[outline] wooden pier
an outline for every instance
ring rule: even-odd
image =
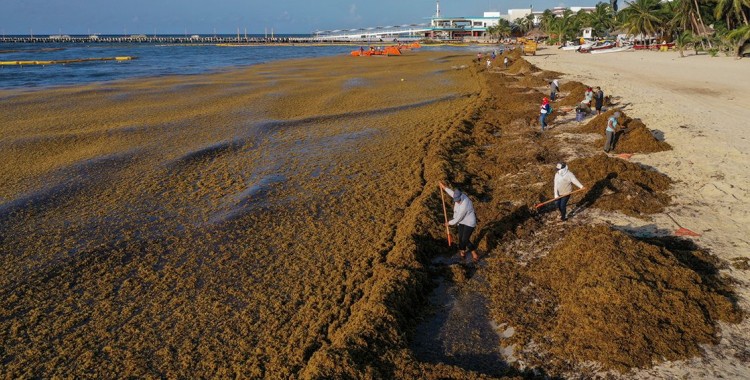
[[[14,36],[0,37],[0,43],[9,44],[113,44],[117,43],[138,44],[208,45],[225,44],[251,44],[255,45],[274,44],[316,44],[320,43],[333,44],[341,44],[345,41],[313,37],[273,37],[275,38],[232,36],[149,36],[144,35],[126,36],[65,36]],[[360,43],[363,41],[351,41]]]

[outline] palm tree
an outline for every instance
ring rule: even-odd
[[[606,3],[600,2],[596,4],[596,5],[594,10],[588,16],[589,25],[586,26],[592,27],[597,36],[606,35],[615,28],[615,19],[613,16],[613,11],[610,5]]]
[[[504,19],[500,19],[498,25],[498,34],[503,38],[507,37],[511,35],[513,31],[513,28],[510,22]]]
[[[518,26],[518,31],[522,34],[524,34],[529,31],[533,28],[533,24],[532,20],[527,17],[523,17],[521,18],[517,18],[514,20],[514,24]]]
[[[590,13],[582,9],[576,13],[572,15],[572,23],[575,29],[579,30],[585,27],[591,27],[592,19]]]
[[[742,23],[747,26],[748,22],[748,18],[744,8],[750,8],[750,0],[718,0],[715,7],[714,15],[717,19],[721,19],[722,17],[726,16],[727,27],[731,28],[734,25]]]
[[[495,38],[502,37],[507,37],[511,35],[513,29],[509,21],[503,19],[499,19],[498,24],[487,28],[487,32],[490,36]]]
[[[490,39],[495,39],[499,37],[499,25],[494,25],[486,28],[486,32],[490,37]]]
[[[549,34],[551,25],[557,17],[554,14],[550,9],[546,9],[543,13],[541,17],[540,24],[541,29]]]
[[[526,14],[525,18],[531,27],[530,29],[532,29],[536,26],[537,26],[535,22],[536,16],[532,13],[531,13],[527,15]]]
[[[732,40],[735,41],[735,56],[741,59],[742,55],[742,49],[745,44],[750,40],[750,24],[746,24],[742,26],[729,32],[727,36]]]
[[[701,13],[701,9],[700,5],[699,0],[693,0],[693,3],[695,7],[693,10],[694,10],[694,15],[697,16],[697,24],[699,29],[699,33],[702,35],[706,35],[707,29],[702,17]],[[709,39],[708,43],[709,47],[711,47],[711,43]],[[705,0],[701,0],[704,1],[705,3]],[[700,43],[703,44],[703,42]]]
[[[660,7],[659,0],[636,0],[632,2],[626,2],[629,6],[619,12],[623,18],[625,26],[630,34],[652,35],[662,28],[663,20],[659,17]]]
[[[708,29],[703,22],[698,5],[697,0],[673,0],[670,10],[674,13],[668,23],[674,30],[689,30],[693,32],[694,38],[698,42],[705,48],[704,41],[704,37],[708,34]],[[708,41],[709,46],[710,48],[712,42]]]
[[[672,21],[677,11],[679,6],[678,1],[669,1],[661,3],[661,9],[658,16],[661,20],[661,24],[662,26],[661,31],[665,37],[672,38],[677,38],[684,29],[677,27],[676,23]]]
[[[685,30],[680,34],[678,36],[676,40],[675,40],[677,48],[678,48],[680,57],[684,57],[684,49],[691,43],[695,43],[695,37],[693,33],[689,30]]]
[[[558,37],[558,43],[562,44],[563,40],[571,39],[576,36],[571,36],[577,33],[577,26],[572,11],[567,8],[560,17],[556,17],[551,21],[549,28],[547,32],[551,34],[556,34]]]

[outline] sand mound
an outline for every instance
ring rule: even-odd
[[[668,143],[658,140],[642,121],[628,117],[624,112],[620,111],[621,115],[618,121],[624,128],[617,131],[615,149],[615,153],[653,153],[672,149]],[[607,120],[618,110],[611,109],[595,117],[586,124],[578,129],[577,132],[584,133],[598,133],[604,137]]]
[[[619,211],[632,216],[638,216],[662,212],[670,201],[670,196],[665,193],[671,187],[671,180],[664,174],[624,160],[610,157],[604,154],[600,154],[595,156],[586,158],[573,160],[568,164],[571,170],[588,189],[583,198],[577,205],[581,207],[594,207],[609,211]]]
[[[701,354],[700,344],[716,342],[717,320],[736,322],[743,318],[731,300],[707,255],[689,244],[649,244],[603,226],[583,226],[573,230],[545,256],[520,269],[507,259],[499,269],[503,275],[493,276],[494,310],[500,322],[508,322],[517,329],[514,342],[523,346],[519,354],[531,364],[548,364],[544,367],[565,371],[571,364],[593,361],[599,362],[606,369],[626,370],[635,367],[647,367],[657,362],[689,358]],[[528,346],[533,341],[543,354]]]

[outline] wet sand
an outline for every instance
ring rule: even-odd
[[[702,272],[684,261],[698,256],[699,247],[682,246],[678,252],[643,241],[630,242],[628,259],[621,262],[613,247],[607,260],[665,280],[661,287],[608,272],[606,284],[587,284],[592,309],[560,310],[562,333],[548,323],[559,319],[543,312],[565,304],[570,289],[550,281],[539,292],[507,294],[533,277],[549,277],[547,253],[556,261],[577,249],[563,244],[566,236],[590,241],[586,225],[629,216],[635,220],[658,220],[670,202],[669,183],[648,168],[598,154],[599,138],[558,110],[549,133],[538,134],[535,119],[547,79],[559,75],[518,64],[509,71],[472,66],[471,55],[420,52],[389,58],[340,57],[281,62],[212,75],[150,79],[30,92],[1,92],[0,118],[0,215],[2,266],[8,269],[0,280],[3,376],[110,376],[320,378],[342,377],[455,378],[518,376],[546,373],[573,376],[623,368],[618,362],[583,368],[577,361],[599,359],[573,341],[554,342],[574,329],[584,341],[593,330],[580,327],[604,310],[625,319],[594,329],[593,334],[620,333],[643,315],[608,300],[611,286],[651,293],[665,313],[678,304],[687,318],[660,327],[685,329],[674,357],[695,357],[698,344],[724,353],[727,363],[742,363],[741,341],[713,342],[716,331],[744,331],[726,294],[735,294],[717,275],[721,266],[706,258]],[[478,269],[458,264],[445,242],[437,180],[455,184],[474,198],[480,222],[476,235],[484,257]],[[553,165],[565,159],[590,173],[581,175],[593,189],[574,202],[576,216],[566,225],[556,223],[549,209],[535,214],[528,206],[548,198]],[[646,366],[673,342],[670,337],[650,337],[652,325],[637,335],[661,343],[653,350],[632,359],[632,366]],[[617,230],[603,227],[594,232],[605,242],[630,239]],[[670,298],[666,307],[656,288],[690,295]],[[548,308],[507,308],[530,303],[539,296]],[[620,346],[605,346],[619,355],[633,348],[625,338]],[[530,327],[537,326],[555,339],[541,342]],[[641,261],[664,256],[666,265],[655,267]],[[565,90],[563,96],[576,97],[581,84]],[[639,117],[639,108],[627,108],[628,117]],[[482,358],[503,361],[485,365]],[[747,302],[740,287],[739,304]],[[565,259],[554,270],[565,270]]]

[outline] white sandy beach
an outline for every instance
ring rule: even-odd
[[[657,215],[650,221],[602,216],[611,223],[629,230],[660,234],[672,233],[681,226],[700,234],[695,240],[698,244],[728,263],[740,263],[750,258],[750,170],[750,140],[746,133],[750,101],[745,94],[750,76],[750,61],[724,57],[696,56],[690,51],[684,59],[676,52],[629,52],[595,55],[565,52],[549,47],[527,60],[543,69],[567,73],[561,81],[576,80],[592,86],[601,86],[606,95],[619,96],[628,115],[640,119],[658,135],[663,134],[664,140],[673,146],[674,150],[654,154],[633,156],[631,160],[656,168],[676,181],[672,192],[673,202],[666,215]],[[738,325],[722,325],[722,340],[718,346],[706,347],[706,357],[685,362],[663,364],[655,368],[637,373],[638,378],[750,378],[750,320],[746,319]],[[750,309],[750,272],[728,264],[723,272],[735,279],[740,306],[745,310]]]

